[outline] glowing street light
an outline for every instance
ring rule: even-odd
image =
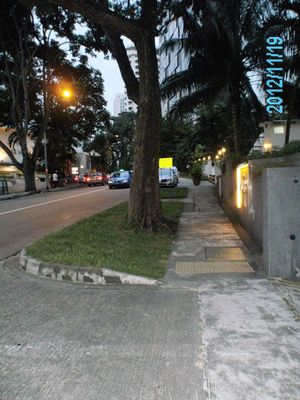
[[[223,155],[225,154],[226,150],[226,148],[224,147],[222,147],[221,151]]]
[[[72,91],[69,89],[63,89],[61,94],[64,99],[70,99],[72,96]]]
[[[222,150],[219,150],[218,153],[219,156],[223,155],[222,154]]]

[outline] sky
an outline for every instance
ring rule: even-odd
[[[107,108],[109,112],[113,115],[113,103],[116,93],[124,93],[124,83],[120,74],[118,65],[116,60],[110,59],[105,61],[103,53],[98,53],[96,58],[94,57],[89,57],[89,63],[92,67],[97,69],[101,72],[104,82],[104,97],[107,102]]]
[[[103,53],[97,53],[97,57],[89,57],[89,63],[92,67],[97,69],[101,72],[104,83],[104,97],[107,102],[107,108],[111,115],[113,115],[113,104],[115,97],[116,93],[124,93],[125,87],[123,80],[121,76],[117,62],[114,58],[113,60],[110,53],[109,60],[106,60]],[[132,46],[133,44],[130,40],[123,36],[122,37],[123,41],[126,48]]]

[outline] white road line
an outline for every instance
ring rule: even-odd
[[[66,200],[72,198],[78,197],[101,191],[105,190],[107,188],[102,188],[100,189],[83,193],[82,194],[74,195],[59,199],[46,202],[38,204],[25,207],[13,210],[0,213],[0,216],[16,212],[21,211],[28,209],[45,205],[57,202]]]

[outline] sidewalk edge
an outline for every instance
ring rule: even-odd
[[[140,276],[133,275],[105,268],[99,268],[64,265],[45,262],[36,259],[28,255],[27,254],[26,249],[23,249],[20,254],[19,262],[24,271],[42,277],[53,279],[55,280],[68,281],[76,283],[101,284],[116,283],[120,284],[149,285],[157,285],[162,283],[158,280]]]

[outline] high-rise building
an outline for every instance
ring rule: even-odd
[[[126,88],[124,88],[124,93],[117,93],[114,100],[114,116],[116,116],[123,112],[137,112],[137,105],[133,101],[128,98]],[[139,70],[137,52],[136,48],[133,46],[129,46],[126,50],[131,66],[134,72],[136,77],[139,78]]]
[[[124,88],[124,93],[117,93],[114,100],[114,116],[116,116],[122,112],[137,112],[137,105],[133,101],[128,98],[126,88]],[[137,51],[135,47],[131,46],[126,49],[126,50],[132,69],[136,77],[139,79],[139,69]],[[157,52],[158,62],[159,65],[159,58],[160,60],[159,52]]]
[[[160,83],[170,76],[175,73],[181,72],[187,69],[189,61],[189,57],[184,48],[183,43],[179,41],[171,47],[166,47],[164,46],[168,41],[173,40],[180,39],[184,37],[183,26],[183,22],[181,18],[173,20],[168,24],[167,29],[165,34],[160,36],[159,40],[160,56]],[[162,99],[162,114],[164,115],[169,112],[175,103],[182,97],[187,93],[182,90],[175,94],[171,96],[166,99]]]

